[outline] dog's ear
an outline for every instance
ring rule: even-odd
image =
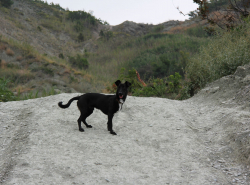
[[[125,84],[127,87],[127,88],[131,86],[131,83],[127,81],[126,80]]]
[[[121,84],[121,81],[119,80],[118,79],[115,83],[117,87]]]

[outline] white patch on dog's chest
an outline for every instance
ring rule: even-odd
[[[118,110],[119,112],[122,108],[123,103],[124,103],[123,99],[120,99],[119,102],[119,110]]]

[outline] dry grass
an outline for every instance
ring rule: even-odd
[[[6,49],[6,54],[9,56],[14,56],[15,52],[14,54],[14,51],[9,48]]]
[[[23,60],[23,57],[22,56],[18,56],[17,55],[16,60],[19,61]]]
[[[90,74],[85,74],[83,78],[85,80],[89,82],[91,82],[93,78],[94,77]]]
[[[1,69],[5,69],[6,68],[6,64],[7,64],[5,60],[1,60],[1,64],[0,62]]]
[[[67,75],[71,73],[70,69],[67,68],[63,71],[63,75]]]
[[[5,44],[1,43],[0,46],[0,50],[6,50],[7,48],[7,46]]]
[[[21,76],[32,76],[33,74],[29,71],[31,70],[25,69],[21,69],[16,72]]]
[[[4,77],[8,78],[14,83],[27,83],[29,80],[34,79],[34,74],[32,73],[27,69],[19,69],[11,68],[3,67],[5,68],[0,68],[0,77]]]
[[[22,85],[19,85],[14,88],[12,88],[13,93],[14,92],[17,92],[21,94],[24,93],[29,92],[34,89],[27,87],[26,87]]]
[[[168,31],[165,33],[172,34],[181,33],[187,30],[188,29],[193,28],[198,26],[197,22],[196,24],[195,22],[194,24],[192,24],[188,26],[180,26],[182,25],[178,26],[172,28]]]

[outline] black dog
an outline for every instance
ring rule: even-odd
[[[64,108],[68,108],[70,105],[74,100],[78,100],[77,104],[79,111],[80,109],[81,114],[78,120],[79,131],[83,132],[84,130],[81,126],[81,121],[85,124],[87,128],[92,128],[92,126],[87,124],[86,122],[86,118],[92,114],[94,109],[95,108],[100,109],[104,114],[108,115],[108,120],[107,124],[108,126],[108,130],[111,134],[116,135],[112,128],[112,120],[115,113],[122,108],[122,106],[125,101],[127,96],[128,91],[127,89],[132,84],[126,81],[123,85],[119,79],[115,83],[117,87],[116,95],[106,95],[95,93],[87,93],[83,95],[70,99],[68,103],[65,105],[63,105],[62,102],[57,103],[59,107]]]

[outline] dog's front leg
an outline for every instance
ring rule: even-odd
[[[110,134],[117,135],[113,130],[112,127],[112,120],[114,115],[112,114],[108,114],[108,124],[107,122],[108,131],[110,131]]]

